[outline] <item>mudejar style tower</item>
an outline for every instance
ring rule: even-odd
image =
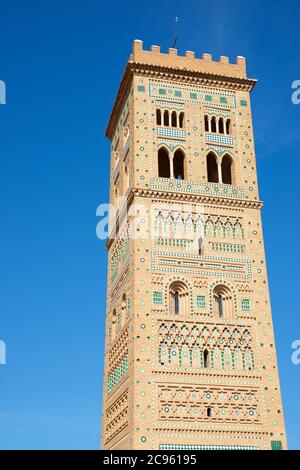
[[[286,449],[286,440],[271,314],[260,211],[262,206],[258,191],[250,99],[255,80],[247,78],[245,59],[240,56],[233,65],[223,56],[215,62],[208,53],[198,58],[190,51],[179,57],[175,48],[164,54],[157,45],[145,52],[141,41],[136,40],[122,79],[105,134],[111,142],[110,202],[114,208],[110,213],[110,236],[107,242],[108,256],[108,276],[102,445],[106,449]]]

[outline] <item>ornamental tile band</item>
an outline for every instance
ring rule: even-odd
[[[195,182],[191,181],[179,180],[181,181],[176,180],[161,178],[150,178],[150,189],[156,189],[172,191],[186,192],[198,194],[209,195],[234,198],[244,199],[244,188],[235,186],[220,184]]]
[[[162,95],[170,101],[178,101],[178,94],[175,93],[180,91],[180,101],[187,103],[206,104],[208,103],[215,107],[220,107],[224,109],[235,109],[236,105],[235,95],[227,93],[222,93],[215,92],[211,94],[207,94],[207,90],[202,90],[191,88],[180,87],[169,85],[164,85],[164,87],[160,87],[157,83],[149,83],[149,97],[154,98],[161,98]],[[226,98],[226,103],[222,102],[220,98]]]
[[[215,60],[207,53],[198,58],[189,50],[182,57],[175,48],[164,52],[156,45],[145,51],[142,41],[135,40],[107,126],[106,135],[110,140],[110,203],[114,209],[110,215],[110,235],[106,244],[108,255],[102,431],[102,447],[107,450],[281,450],[287,447],[272,321],[261,217],[262,203],[259,198],[250,95],[256,81],[247,77],[245,58],[239,57],[232,63],[224,56]]]

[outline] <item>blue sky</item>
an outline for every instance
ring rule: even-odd
[[[252,103],[261,198],[266,203],[263,211],[265,240],[284,408],[290,448],[300,448],[299,426],[300,408],[298,399],[300,366],[291,364],[291,342],[300,338],[300,315],[298,298],[299,252],[299,179],[300,107],[291,103],[291,82],[300,78],[300,58],[297,50],[300,2],[220,0],[210,2],[190,1],[115,2],[55,0],[45,2],[8,0],[0,5],[0,78],[7,84],[7,105],[0,105],[0,209],[1,217],[0,246],[0,338],[7,344],[7,366],[0,365],[0,449],[95,449],[99,447],[102,388],[106,277],[106,255],[103,243],[95,235],[97,205],[108,201],[109,145],[103,134],[121,75],[135,38],[142,39],[146,48],[158,43],[164,52],[172,45],[174,16],[180,16],[178,48],[180,53],[189,50],[212,53],[215,58],[226,54],[233,60],[239,54],[247,57],[248,75],[259,80],[252,97]]]

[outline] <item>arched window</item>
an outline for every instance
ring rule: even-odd
[[[217,132],[216,125],[216,119],[214,115],[211,119],[211,131],[212,133],[216,133]]]
[[[220,134],[224,134],[224,122],[222,117],[220,117],[219,120],[218,125],[219,129],[218,129]]]
[[[169,114],[168,110],[165,110],[164,113],[164,126],[169,126]]]
[[[212,415],[212,410],[209,406],[207,409],[207,417],[211,417]]]
[[[170,300],[170,310],[171,314],[176,315],[180,314],[181,315],[187,315],[189,312],[189,307],[188,303],[189,293],[187,286],[183,282],[179,281],[174,281],[170,286],[169,292]]]
[[[204,368],[209,368],[209,351],[206,349],[205,348],[203,355],[203,362]]]
[[[177,127],[177,115],[176,111],[173,111],[171,117],[172,127]]]
[[[209,120],[208,115],[205,115],[204,117],[205,131],[208,132],[209,130]]]
[[[208,182],[218,183],[219,181],[218,174],[218,170],[216,156],[211,152],[207,155],[206,160],[207,158],[207,174]]]
[[[173,164],[174,178],[177,179],[184,179],[184,153],[182,152],[183,151],[179,149],[175,152],[173,160]]]
[[[221,294],[219,294],[215,296],[217,307],[218,316],[221,318],[223,317],[223,299]]]
[[[174,291],[174,312],[175,314],[179,314],[179,293],[176,289],[176,291]]]
[[[228,184],[231,185],[232,183],[232,158],[228,155],[227,154],[223,156],[221,167],[222,173],[222,180],[224,184]]]
[[[169,155],[166,149],[162,147],[162,148],[159,149],[158,154],[158,176],[164,178],[170,178],[170,166]]]
[[[213,292],[214,310],[215,315],[220,318],[224,318],[229,319],[233,317],[233,303],[231,290],[227,286],[223,285],[219,285],[215,287]]]
[[[156,123],[157,125],[161,125],[161,111],[160,109],[156,109]]]
[[[184,112],[181,112],[179,116],[179,127],[182,128],[184,127]]]
[[[203,239],[200,237],[198,240],[198,253],[199,255],[203,255],[203,250],[204,246]]]
[[[231,121],[232,120],[228,119],[226,121],[226,133],[228,136],[231,132]]]
[[[237,221],[234,226],[233,231],[233,236],[237,238],[241,237],[244,238],[244,232],[240,223]]]

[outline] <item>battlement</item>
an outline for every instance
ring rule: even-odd
[[[236,63],[229,63],[229,58],[222,55],[218,61],[213,60],[211,54],[203,54],[201,58],[195,58],[195,52],[190,51],[186,51],[184,56],[179,56],[177,49],[171,48],[168,49],[168,53],[161,53],[160,46],[154,45],[152,46],[151,51],[143,50],[143,42],[140,40],[134,40],[132,53],[130,57],[130,62],[174,68],[189,70],[197,72],[208,73],[233,77],[246,78],[246,59],[240,55],[236,59]]]

